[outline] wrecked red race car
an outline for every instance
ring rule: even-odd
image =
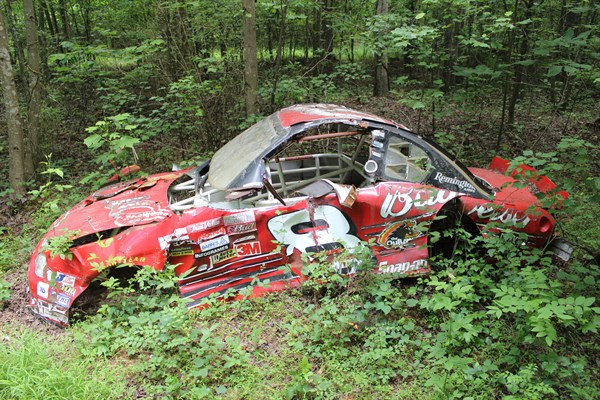
[[[387,119],[339,106],[321,104],[292,106],[275,113],[243,132],[215,153],[210,161],[199,167],[154,175],[105,187],[92,194],[58,219],[39,243],[31,259],[28,274],[31,312],[58,324],[67,326],[72,305],[102,270],[124,264],[162,269],[168,263],[176,266],[181,296],[188,299],[190,308],[203,305],[209,297],[221,297],[228,291],[235,293],[243,289],[254,296],[300,285],[304,279],[302,254],[345,249],[350,252],[360,243],[369,243],[376,272],[411,275],[427,273],[430,269],[429,259],[432,254],[444,253],[447,241],[430,243],[430,231],[443,230],[456,222],[473,232],[480,226],[493,221],[527,234],[532,246],[544,247],[553,237],[555,218],[537,205],[536,192],[548,192],[556,187],[547,177],[532,174],[527,185],[515,185],[515,178],[507,174],[509,162],[495,157],[488,168],[467,168],[437,145],[412,133],[404,126]],[[68,254],[56,254],[57,243],[62,244]],[[332,264],[332,269],[345,269],[348,265]]]

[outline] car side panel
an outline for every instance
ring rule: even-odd
[[[306,278],[302,272],[303,260],[311,259],[313,253],[322,252],[333,255],[344,249],[351,250],[362,242],[369,243],[373,256],[374,266],[385,272],[395,272],[405,274],[420,274],[428,271],[427,228],[441,207],[449,201],[457,197],[457,193],[409,183],[381,183],[373,187],[360,189],[352,207],[341,206],[336,194],[332,193],[318,198],[305,197],[291,205],[239,210],[226,210],[206,209],[193,216],[191,211],[186,241],[174,243],[170,249],[170,262],[180,264],[176,272],[181,275],[180,288],[182,296],[190,299],[189,307],[201,306],[210,297],[223,297],[229,289],[235,298],[245,289],[244,295],[256,296],[298,285]],[[333,263],[332,271],[341,266]]]

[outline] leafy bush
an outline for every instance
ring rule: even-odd
[[[187,398],[196,398],[221,392],[219,388],[213,389],[211,383],[217,382],[232,373],[249,358],[241,346],[238,338],[232,337],[222,338],[214,334],[215,326],[197,327],[194,322],[194,315],[187,312],[186,301],[180,298],[175,291],[177,279],[173,273],[173,266],[161,272],[148,268],[140,268],[133,279],[124,286],[115,278],[108,279],[103,284],[111,289],[109,296],[116,300],[113,304],[101,306],[97,316],[79,326],[75,333],[78,347],[83,354],[90,357],[103,356],[114,356],[122,352],[137,360],[141,369],[145,371],[145,378],[151,380],[151,385],[141,383],[148,394],[159,396],[171,396]]]

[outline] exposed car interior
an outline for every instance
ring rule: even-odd
[[[397,136],[387,136],[382,130],[368,129],[337,123],[321,125],[307,130],[279,148],[277,152],[265,162],[265,178],[263,188],[238,191],[224,191],[212,187],[201,173],[180,179],[169,190],[171,209],[181,212],[190,208],[208,206],[224,209],[248,208],[273,205],[281,203],[288,205],[296,202],[307,195],[301,190],[318,181],[325,179],[335,184],[350,185],[358,188],[371,185],[379,178],[398,181],[422,182],[428,174],[430,166],[429,159],[423,149]]]

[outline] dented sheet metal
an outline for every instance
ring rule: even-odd
[[[234,298],[251,297],[300,285],[306,278],[303,261],[318,253],[334,256],[345,250],[350,255],[359,244],[368,242],[374,271],[404,275],[426,274],[430,269],[429,258],[433,246],[428,239],[435,216],[450,209],[463,214],[480,227],[490,222],[528,234],[530,245],[543,247],[552,239],[555,220],[547,210],[540,207],[536,194],[555,192],[555,184],[525,165],[529,180],[523,186],[521,178],[509,170],[507,161],[495,157],[489,169],[466,168],[442,148],[410,132],[402,125],[383,118],[334,105],[298,105],[279,111],[247,130],[216,152],[210,163],[197,168],[155,175],[111,185],[93,193],[54,222],[33,253],[28,272],[31,311],[42,318],[66,326],[73,305],[102,270],[122,265],[162,269],[167,262],[176,266],[181,296],[189,299],[189,308],[205,305],[209,298]],[[51,242],[58,239],[72,240],[67,256],[51,255]],[[353,273],[354,263],[337,261],[331,264],[332,272]],[[309,150],[307,154],[281,155],[284,150],[294,146]],[[555,246],[562,257],[569,257],[569,247]],[[326,148],[321,154],[310,150]]]

